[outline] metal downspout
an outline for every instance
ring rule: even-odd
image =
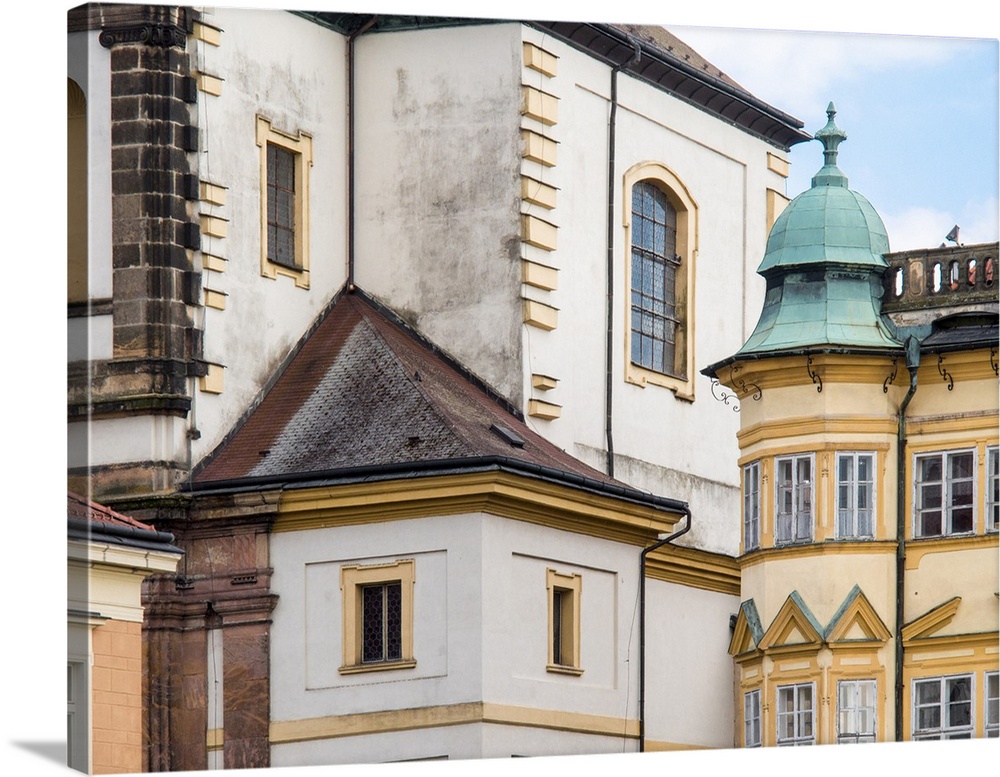
[[[620,70],[637,65],[641,57],[641,49],[637,41],[631,40],[634,50],[632,58],[624,64],[614,66],[611,71],[609,127],[608,140],[607,240],[606,337],[605,390],[605,427],[607,450],[606,470],[609,477],[614,477],[614,450],[612,429],[613,383],[612,355],[613,350],[614,288],[615,279],[614,244],[615,165],[617,98],[617,78]]]
[[[655,544],[643,549],[640,556],[640,576],[639,583],[640,587],[639,604],[639,752],[645,752],[645,624],[646,558],[649,553],[673,541],[690,530],[692,518],[690,508],[685,505],[680,511],[686,518],[684,528],[658,540]]]
[[[355,112],[354,43],[356,38],[368,31],[375,23],[379,16],[373,15],[356,31],[349,36],[347,42],[347,86],[348,154],[347,165],[348,169],[347,260],[347,279],[346,286],[349,293],[354,291],[355,285],[355,148]]]
[[[906,440],[906,410],[917,388],[917,372],[920,360],[919,342],[912,336],[906,340],[906,363],[910,378],[909,388],[899,408],[897,434],[897,513],[896,530],[897,538],[896,561],[896,589],[894,687],[895,742],[903,742],[903,659],[904,653],[902,632],[904,623],[905,535],[906,525],[905,502]]]

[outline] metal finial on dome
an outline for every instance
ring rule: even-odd
[[[847,178],[837,166],[838,147],[840,143],[847,139],[847,134],[835,122],[836,108],[831,100],[826,111],[828,119],[827,123],[823,128],[816,132],[814,137],[822,142],[824,147],[824,166],[812,180],[812,186],[829,185],[847,186]]]

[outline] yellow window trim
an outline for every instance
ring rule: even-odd
[[[656,385],[673,391],[678,398],[689,401],[694,401],[695,349],[695,322],[694,318],[695,266],[698,249],[698,220],[697,205],[686,187],[671,170],[659,162],[645,161],[631,167],[624,175],[623,186],[622,213],[624,232],[624,295],[625,381],[638,386]],[[679,323],[675,346],[675,365],[678,375],[657,372],[631,363],[631,211],[632,189],[635,184],[647,180],[654,182],[665,193],[677,212],[677,227],[676,250],[681,259],[681,270],[678,274],[676,299]]]
[[[413,590],[415,582],[415,566],[413,558],[391,562],[368,565],[343,565],[340,571],[343,602],[343,663],[338,671],[343,674],[415,668],[416,662],[413,656]],[[401,660],[362,664],[362,617],[361,592],[363,586],[399,582],[401,587]]]
[[[546,669],[550,672],[579,676],[583,674],[580,657],[580,621],[582,578],[580,574],[565,574],[552,569],[546,569],[546,581],[548,605],[548,659]],[[557,618],[561,625],[561,661],[556,663],[554,651],[555,627]],[[556,591],[561,592],[557,613]]]
[[[313,163],[312,136],[300,131],[294,135],[274,128],[269,118],[258,115],[256,119],[256,144],[260,149],[260,177],[261,275],[273,279],[280,275],[291,277],[299,288],[309,288],[309,171]],[[296,187],[294,212],[295,256],[295,269],[271,262],[267,256],[267,148],[269,144],[280,147],[294,154]]]

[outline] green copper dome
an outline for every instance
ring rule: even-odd
[[[792,200],[776,221],[769,236],[764,258],[757,271],[768,281],[763,310],[754,332],[736,356],[829,348],[886,350],[902,348],[889,323],[881,315],[882,278],[888,266],[882,255],[890,250],[884,223],[865,197],[847,188],[848,179],[837,165],[838,146],[847,136],[834,122],[835,109],[832,102],[827,109],[828,123],[814,136],[824,144],[824,165],[812,179],[812,187]]]
[[[837,166],[838,145],[848,137],[834,122],[835,108],[831,102],[827,110],[828,124],[814,135],[824,143],[824,165],[812,179],[812,187],[794,198],[776,220],[768,239],[764,258],[757,272],[765,276],[775,268],[832,263],[848,265],[869,265],[888,268],[882,255],[890,249],[884,224],[872,205],[864,196],[848,188],[848,178]]]

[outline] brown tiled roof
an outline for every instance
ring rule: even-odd
[[[720,80],[738,90],[750,94],[744,87],[714,65],[683,41],[664,27],[653,25],[631,24],[614,24],[610,26],[620,29],[630,35],[659,49],[662,53],[675,59],[683,61],[700,71]]]
[[[457,462],[457,468],[500,459],[565,475],[568,479],[609,490],[626,489],[632,497],[639,493],[586,465],[531,430],[507,402],[364,295],[358,292],[342,296],[310,335],[257,406],[192,478],[191,488],[239,487],[234,481],[278,484],[315,472],[317,478],[343,475],[358,467],[368,472],[382,468],[400,477],[428,462]],[[521,446],[514,445],[491,427],[500,427],[524,442]]]

